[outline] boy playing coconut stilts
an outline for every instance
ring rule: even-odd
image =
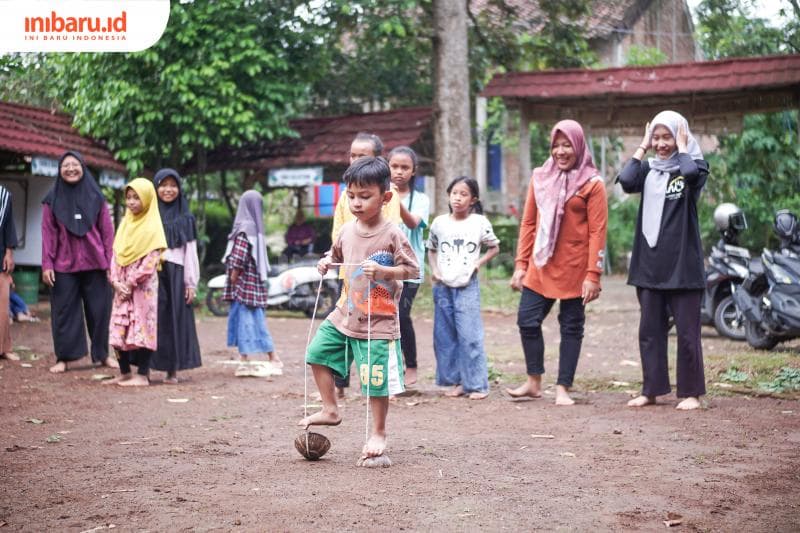
[[[335,309],[320,327],[308,348],[305,361],[310,365],[323,402],[323,410],[301,420],[298,425],[307,428],[311,425],[338,425],[341,421],[335,391],[334,376],[346,376],[351,359],[356,361],[363,394],[369,397],[369,406],[372,412],[372,432],[362,451],[362,458],[381,457],[386,447],[386,422],[390,396],[403,392],[403,362],[399,339],[400,335],[398,308],[404,280],[419,278],[419,269],[415,254],[406,238],[396,223],[386,220],[380,210],[391,199],[389,166],[383,158],[365,157],[354,162],[344,174],[349,208],[356,219],[345,224],[331,250],[318,264],[319,271],[323,276],[332,264],[341,264],[345,274],[342,295]]]

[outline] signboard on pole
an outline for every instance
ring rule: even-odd
[[[304,187],[322,184],[323,180],[323,167],[319,166],[314,167],[270,169],[268,175],[268,187]]]

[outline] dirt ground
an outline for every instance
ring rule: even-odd
[[[307,462],[292,448],[304,402],[302,361],[309,321],[299,317],[270,317],[268,322],[286,366],[284,377],[234,379],[225,342],[225,319],[200,317],[204,367],[185,374],[190,380],[174,386],[160,384],[135,390],[104,387],[93,377],[103,369],[85,369],[52,376],[46,369],[53,361],[49,322],[13,325],[12,334],[18,351],[37,358],[24,364],[0,361],[0,531],[221,531],[396,530],[511,531],[665,530],[664,520],[677,520],[676,531],[800,531],[800,404],[796,401],[738,395],[708,395],[702,411],[676,412],[674,395],[657,406],[636,410],[624,407],[629,393],[637,390],[640,380],[636,334],[638,315],[634,293],[619,280],[607,281],[602,300],[590,307],[574,407],[555,407],[551,389],[542,400],[513,402],[501,390],[523,378],[524,366],[513,315],[485,314],[486,344],[498,378],[487,401],[444,398],[433,384],[432,321],[421,316],[417,321],[421,381],[414,395],[396,399],[389,411],[391,469],[367,469],[354,467],[364,440],[365,402],[353,394],[343,405],[344,423],[323,431],[334,445],[321,462]],[[558,327],[550,316],[545,333],[548,346],[546,383],[553,384],[556,367]],[[748,350],[743,344],[724,341],[707,328],[703,340],[706,355]],[[798,343],[782,348],[800,358]]]

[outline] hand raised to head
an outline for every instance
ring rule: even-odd
[[[676,142],[679,152],[687,152],[688,140],[688,132],[685,123],[681,123],[677,131]]]

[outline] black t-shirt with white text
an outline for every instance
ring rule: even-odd
[[[656,289],[701,289],[705,288],[704,256],[700,235],[697,208],[697,202],[708,177],[709,169],[706,160],[693,160],[689,154],[679,153],[680,169],[670,174],[667,184],[659,235],[655,248],[650,247],[642,231],[643,202],[640,202],[628,280],[628,284],[643,288]],[[626,193],[643,193],[645,181],[650,169],[648,162],[632,158],[626,164],[617,179]]]

